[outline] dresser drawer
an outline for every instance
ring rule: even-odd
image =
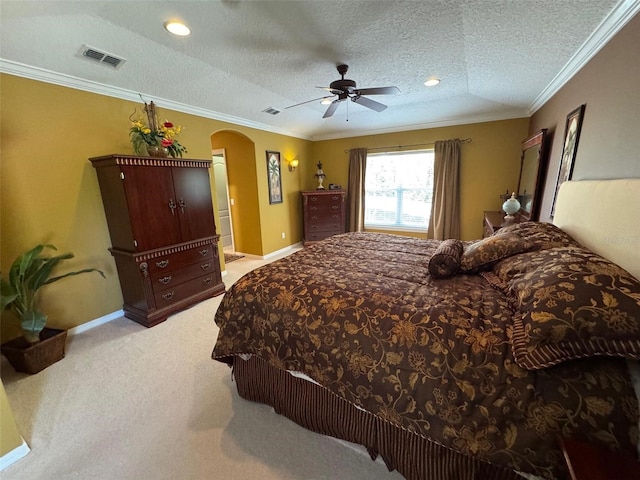
[[[339,213],[320,213],[316,214],[308,214],[308,230],[310,233],[316,231],[332,231],[336,233],[342,233],[343,228],[342,221],[342,215]]]
[[[313,205],[308,205],[307,210],[309,214],[314,213],[336,213],[334,212],[340,213],[342,210],[342,204],[311,204]]]
[[[306,206],[305,210],[309,213],[339,213],[342,211],[345,197],[344,193],[337,193],[333,194],[309,195],[305,196]]]
[[[198,277],[158,292],[154,294],[156,306],[159,309],[184,299],[215,286],[216,284],[216,275],[212,272],[211,274]]]
[[[168,272],[181,268],[187,265],[206,260],[211,262],[214,258],[214,244],[208,244],[203,246],[161,256],[148,260],[148,270],[152,278],[158,275],[163,276]]]
[[[319,241],[337,234],[345,233],[341,231],[315,231],[313,232],[309,232],[305,237],[305,242],[312,242]]]
[[[178,270],[166,271],[161,271],[157,272],[151,276],[154,291],[157,291],[171,287],[205,274],[214,270],[213,259],[205,259],[201,261],[184,267]]]

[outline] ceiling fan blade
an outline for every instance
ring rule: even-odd
[[[366,107],[379,112],[384,110],[388,107],[383,104],[361,96],[352,97],[352,101]]]
[[[336,95],[343,93],[347,93],[348,92],[339,89],[328,87],[324,87],[316,86],[316,88],[322,89],[330,92]]]
[[[323,116],[323,118],[327,118],[332,116],[338,107],[341,100],[340,99],[336,99],[331,103]]]
[[[359,95],[373,95],[392,94],[396,94],[400,93],[399,88],[394,86],[387,87],[379,87],[371,88],[359,89],[354,92]]]
[[[285,107],[284,109],[287,109],[302,105],[304,104],[313,102],[329,98],[333,97],[331,96],[323,96],[325,97],[321,97],[306,101],[296,104]]]

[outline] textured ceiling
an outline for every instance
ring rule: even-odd
[[[157,105],[305,138],[320,139],[528,116],[548,97],[615,32],[639,10],[639,0],[505,0],[377,1],[363,0],[267,1],[226,0],[218,1],[0,1],[0,70],[135,100],[139,94]],[[335,66],[341,62],[351,66],[346,77],[355,80],[359,88],[398,86],[401,94],[370,97],[389,106],[379,113],[351,102],[342,102],[333,118],[321,118],[327,107],[314,102],[288,109],[284,107],[323,96],[326,92],[317,88],[339,78]],[[118,70],[77,56],[83,43],[127,60]],[[190,26],[193,35],[183,38],[173,37],[162,28],[168,19],[181,19]],[[436,88],[425,88],[423,82],[433,75],[443,80]],[[274,116],[261,112],[270,106],[283,111]]]

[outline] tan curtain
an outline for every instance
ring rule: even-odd
[[[458,239],[460,235],[459,190],[460,139],[435,142],[434,157],[434,188],[431,213],[428,231],[429,238],[440,240],[452,238]]]
[[[347,231],[354,232],[360,232],[364,230],[364,199],[365,191],[364,189],[367,153],[367,148],[350,149],[349,174],[347,198],[348,205],[347,212]]]

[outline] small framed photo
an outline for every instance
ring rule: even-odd
[[[566,122],[564,138],[563,149],[557,181],[551,211],[551,218],[554,214],[556,199],[561,184],[571,179],[582,125],[586,105],[585,103],[568,114]]]
[[[267,170],[269,194],[269,203],[272,204],[282,203],[283,199],[281,178],[280,157],[280,153],[275,151],[266,151]]]

